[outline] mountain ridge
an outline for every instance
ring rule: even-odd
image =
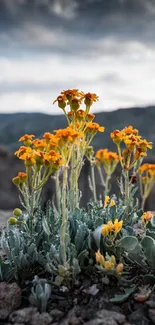
[[[146,107],[134,107],[122,109],[118,109],[114,111],[107,112],[105,111],[99,112],[95,114],[95,121],[106,128],[104,134],[100,133],[96,135],[94,139],[93,144],[96,150],[100,148],[108,147],[109,149],[114,150],[116,149],[110,138],[109,134],[115,129],[120,129],[128,125],[132,125],[139,130],[140,134],[149,141],[155,142],[155,106],[150,106]],[[36,137],[41,137],[44,132],[51,132],[55,129],[62,128],[67,126],[66,120],[64,115],[53,115],[49,114],[28,112],[24,113],[20,112],[21,113],[0,113],[0,145],[5,146],[8,151],[12,152],[19,147],[18,139],[25,133],[32,133],[36,135]],[[155,149],[153,149],[151,155],[155,154]]]

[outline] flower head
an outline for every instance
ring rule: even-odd
[[[113,131],[110,135],[110,136],[114,143],[119,144],[122,142],[123,138],[123,133],[121,131],[117,130]]]
[[[144,224],[146,224],[151,220],[153,216],[151,212],[149,211],[144,213],[143,212],[142,218],[142,222],[143,220]]]
[[[100,263],[100,264],[104,265],[105,260],[103,255],[101,254],[99,250],[98,250],[96,254],[95,253],[96,257],[96,262]]]
[[[30,146],[32,143],[32,139],[36,136],[32,134],[31,135],[29,134],[25,134],[25,135],[21,137],[18,141],[21,142],[21,141],[24,142],[24,143],[26,146]]]

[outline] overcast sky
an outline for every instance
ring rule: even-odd
[[[62,112],[51,104],[61,90],[69,88],[78,88],[86,92],[95,92],[101,100],[94,106],[94,111],[107,110],[137,106],[145,106],[155,104],[155,0],[0,0],[0,112],[38,111],[53,114]]]

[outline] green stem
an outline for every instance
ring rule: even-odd
[[[109,176],[111,175],[107,175],[105,185],[105,195],[106,197],[109,193],[109,182],[111,177]]]
[[[125,178],[125,201],[126,209],[126,213],[128,213],[129,198],[130,193],[129,189],[130,191],[129,186],[129,171],[128,170],[124,172]]]
[[[68,170],[68,166],[64,166],[63,179],[62,196],[62,222],[60,232],[60,243],[62,255],[63,262],[64,266],[67,260],[66,249],[67,251],[66,242],[66,234],[67,226],[68,216],[66,204],[67,194],[67,184]]]
[[[95,177],[94,166],[95,168],[94,163],[91,163],[91,173],[92,187],[93,197],[95,202],[97,202],[96,185],[95,180]]]
[[[55,183],[56,187],[56,195],[57,207],[59,215],[60,218],[61,214],[61,195],[60,186],[59,175],[60,171],[58,170],[56,173]]]

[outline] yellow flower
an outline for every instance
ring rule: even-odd
[[[140,149],[144,152],[148,151],[146,150],[148,149],[152,149],[152,142],[149,142],[144,139],[144,140],[139,141],[138,148],[139,146],[139,150]]]
[[[120,221],[118,221],[118,219],[115,219],[114,224],[114,231],[116,235],[122,228],[123,222],[122,220]]]
[[[119,263],[116,268],[116,272],[120,275],[122,272],[124,267],[123,263]]]
[[[115,205],[115,201],[113,200],[111,200],[109,206],[111,207]]]
[[[111,256],[111,262],[114,264],[112,265],[116,265],[116,259],[114,255]]]
[[[104,207],[107,207],[108,203],[109,205],[110,197],[109,196],[105,196],[104,203]]]
[[[105,261],[104,266],[107,271],[110,271],[114,266],[114,264],[113,263],[109,261]]]
[[[112,221],[109,221],[107,225],[108,227],[109,232],[115,231],[114,230],[114,225]]]
[[[138,130],[133,128],[133,126],[127,126],[129,127],[125,127],[122,131],[125,135],[135,134],[136,136],[138,134]]]
[[[104,265],[105,260],[103,255],[101,254],[99,250],[98,250],[96,254],[95,253],[96,257],[96,262],[100,263],[100,264]]]
[[[142,218],[142,222],[143,220],[144,224],[146,224],[151,220],[153,215],[152,215],[150,211],[143,213]]]
[[[107,224],[103,225],[101,232],[103,236],[108,236],[109,233],[109,229],[107,225],[105,225]]]
[[[94,134],[98,132],[104,132],[105,128],[104,127],[99,125],[98,123],[92,122],[88,122],[86,125],[86,132]]]

